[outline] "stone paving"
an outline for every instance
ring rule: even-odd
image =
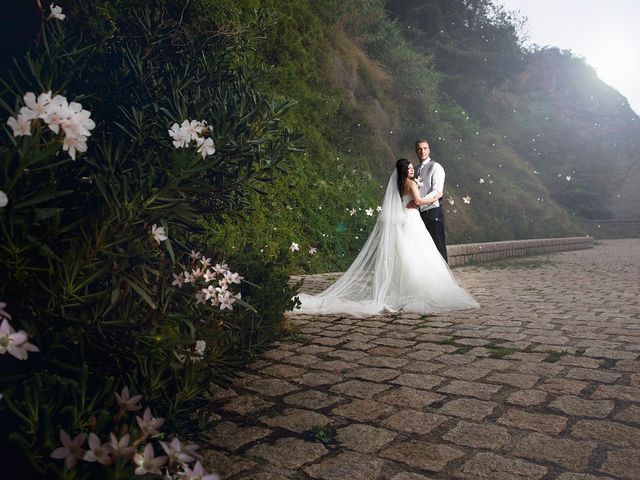
[[[297,332],[267,351],[227,390],[217,391],[211,408],[218,419],[206,454],[206,465],[230,480],[318,479],[323,480],[549,479],[566,480],[640,479],[640,239],[605,241],[592,249],[516,259],[503,262],[453,269],[458,281],[480,301],[481,309],[434,315],[400,314],[358,318],[290,315],[290,322]],[[326,285],[330,276],[308,276],[303,291],[316,292]]]

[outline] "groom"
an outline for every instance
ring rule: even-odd
[[[445,173],[443,168],[439,163],[435,162],[430,159],[430,150],[428,141],[424,139],[418,139],[415,144],[415,149],[419,163],[415,174],[421,197],[425,197],[433,201],[432,203],[419,207],[421,217],[435,244],[446,263],[448,260],[445,239],[444,210],[438,199],[442,197],[444,187]]]

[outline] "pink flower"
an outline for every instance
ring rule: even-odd
[[[216,279],[216,275],[217,274],[209,269],[206,269],[208,270],[204,273],[203,277],[206,282],[210,282]]]
[[[0,318],[4,317],[5,318],[9,319],[13,318],[11,316],[5,309],[7,305],[5,302],[0,302]]]
[[[116,399],[119,406],[122,411],[138,411],[141,407],[138,403],[142,400],[143,396],[141,395],[136,395],[131,398],[127,385],[122,389],[121,394],[115,393]]]
[[[184,274],[182,273],[181,273],[177,275],[173,272],[173,279],[172,285],[177,287],[180,288],[182,287],[185,280]]]
[[[207,258],[203,255],[201,259],[200,260],[201,265],[202,263],[203,268],[206,268],[210,266],[211,264],[211,258]]]
[[[216,264],[213,268],[215,272],[219,274],[224,274],[228,269],[228,265],[225,263],[221,263],[223,264]]]
[[[202,292],[205,296],[205,300],[208,300],[213,297],[217,295],[217,293],[216,288],[211,285],[210,285],[205,289],[200,290],[202,291]]]
[[[151,411],[147,406],[142,418],[136,415],[136,420],[144,436],[159,435],[159,431],[157,430],[164,422],[164,418],[157,418],[153,417]]]
[[[20,114],[16,117],[18,118],[10,117],[7,122],[7,125],[12,128],[14,136],[31,136],[31,120],[24,115]]]
[[[236,300],[228,291],[223,294],[219,294],[218,297],[219,302],[220,306],[220,310],[224,310],[225,308],[231,310],[233,310],[232,304],[235,303]]]
[[[103,465],[107,465],[111,464],[112,460],[110,456],[110,447],[108,443],[102,444],[99,438],[94,432],[89,434],[89,439],[88,441],[90,449],[84,455],[83,459],[88,462],[97,462]]]
[[[129,446],[130,438],[130,434],[125,434],[119,441],[113,433],[110,433],[110,438],[109,447],[113,455],[117,457],[129,457],[135,452],[135,448]]]
[[[170,464],[176,462],[181,464],[188,463],[195,461],[196,457],[200,457],[195,452],[198,448],[198,446],[194,444],[188,445],[183,445],[177,437],[174,437],[170,443],[160,441],[160,444],[168,456]]]
[[[62,428],[59,433],[60,439],[63,446],[56,449],[50,455],[51,458],[60,459],[65,458],[65,465],[67,469],[71,469],[75,467],[78,459],[82,459],[86,451],[82,448],[86,435],[82,433],[77,435],[72,441],[67,433]]]
[[[195,261],[195,260],[199,259],[202,255],[202,253],[198,251],[199,252],[192,250],[190,254],[189,255],[191,259]]]
[[[5,317],[0,325],[0,354],[8,353],[16,358],[20,360],[26,360],[28,356],[28,351],[34,352],[38,352],[39,350],[36,346],[28,342],[28,337],[25,331],[21,330],[17,332],[13,329]],[[0,310],[3,308],[0,304]]]
[[[154,452],[153,447],[149,442],[144,449],[143,454],[137,453],[134,456],[133,460],[136,465],[138,465],[134,472],[137,475],[155,474],[160,476],[161,472],[158,468],[168,461],[166,456],[154,457]]]
[[[236,272],[227,271],[224,275],[228,283],[231,283],[240,284],[243,277],[242,277]]]
[[[189,480],[220,480],[219,476],[215,474],[207,474],[204,470],[202,466],[198,460],[192,470],[185,466],[184,471],[180,474]]]
[[[195,291],[196,305],[206,303],[206,294],[202,291],[197,291],[196,293]]]

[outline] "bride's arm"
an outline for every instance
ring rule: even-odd
[[[408,186],[409,194],[412,200],[407,206],[409,208],[414,208],[417,206],[428,205],[436,201],[443,196],[442,192],[433,192],[427,197],[421,197],[419,190],[415,182],[408,180],[404,184]]]
[[[409,208],[415,208],[416,206],[427,205],[431,202],[420,196],[419,190],[416,184],[413,180],[407,179],[405,184],[408,188],[408,192],[412,200],[407,206]]]

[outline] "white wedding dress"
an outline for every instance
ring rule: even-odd
[[[387,312],[408,312],[425,314],[479,307],[478,303],[457,284],[447,264],[442,258],[424,224],[417,209],[405,207],[411,199],[408,195],[400,197],[397,187],[397,174],[394,170],[389,181],[382,207],[373,230],[359,254],[346,272],[333,284],[318,295],[298,294],[302,305],[295,313],[312,314],[344,314],[354,316],[374,315]]]

